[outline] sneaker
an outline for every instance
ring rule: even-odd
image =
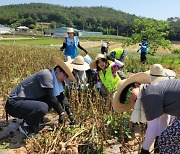
[[[36,138],[38,135],[38,134],[31,130],[29,126],[25,123],[19,127],[19,131],[23,133],[27,138],[34,137]]]

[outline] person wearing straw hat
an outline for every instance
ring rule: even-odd
[[[80,44],[79,40],[77,36],[74,36],[74,29],[72,28],[68,28],[67,31],[68,37],[65,37],[65,39],[63,43],[63,45],[60,49],[62,52],[65,49],[64,53],[67,61],[69,58],[73,58],[77,57],[78,53],[78,48],[79,48],[85,52],[85,54],[89,54],[88,53]]]
[[[28,77],[22,81],[9,93],[7,101],[5,107],[6,113],[12,116],[23,120],[23,122],[19,129],[26,137],[36,136],[38,132],[38,128],[41,121],[51,107],[58,113],[59,117],[59,123],[62,123],[64,119],[64,113],[59,101],[63,104],[67,104],[67,98],[63,94],[63,89],[62,82],[67,78],[75,82],[75,79],[72,73],[72,66],[63,62],[59,57],[53,57],[56,64],[55,68],[50,70],[46,69],[40,71]],[[65,105],[66,112],[69,112],[69,116],[73,119],[70,109]]]
[[[176,77],[176,73],[173,71],[169,69],[163,68],[164,67],[160,64],[154,64],[149,68],[151,69],[145,72],[150,75],[151,79],[151,82],[157,82],[161,80],[174,79]]]
[[[68,60],[67,63],[71,64],[71,65],[73,68],[73,73],[76,79],[76,83],[78,84],[78,87],[82,85],[80,84],[84,84],[86,81],[86,70],[90,69],[89,64],[84,61],[84,58],[80,55],[79,54],[76,58]]]
[[[122,80],[120,78],[117,74],[117,71],[123,68],[124,64],[118,60],[115,59],[109,56],[106,57],[106,56],[102,54],[98,54],[95,59],[96,60],[90,63],[90,68],[92,69],[96,69],[97,73],[97,88],[101,89],[100,90],[101,95],[104,97],[106,97],[108,93],[110,93],[114,92],[117,88],[118,83]],[[110,64],[108,61],[109,60],[113,61],[114,62]]]
[[[164,67],[160,64],[154,64],[149,68],[151,69],[145,72],[150,75],[151,81],[151,83],[153,83],[163,80],[174,79],[176,77],[176,73],[173,71],[169,69],[163,68]],[[164,114],[159,118],[163,119],[161,123],[159,123],[158,128],[158,133],[155,140],[154,145],[154,150],[155,148],[154,152],[157,153],[159,152],[158,143],[158,139],[162,132],[166,129],[169,124],[171,120],[171,116],[167,114]]]
[[[118,60],[124,63],[124,61],[127,55],[127,50],[121,48],[117,48],[111,49],[109,52],[109,42],[105,43],[103,43],[101,47],[101,54],[103,54],[107,56],[113,57],[113,58]],[[126,78],[124,74],[120,69],[119,71],[117,71],[118,74],[121,79],[125,79]]]
[[[117,90],[113,96],[112,104],[114,111],[119,112],[125,112],[133,109],[133,112],[140,109],[141,114],[139,118],[139,122],[147,122],[147,128],[144,142],[141,150],[141,154],[149,154],[149,150],[158,133],[158,127],[159,123],[163,123],[163,118],[160,117],[164,114],[168,114],[176,117],[176,119],[171,126],[169,126],[163,131],[158,140],[159,149],[160,153],[180,153],[179,143],[180,133],[180,94],[180,80],[176,79],[165,80],[161,80],[160,77],[156,77],[156,82],[152,83],[152,79],[149,74],[144,72],[140,72],[131,76],[127,79],[121,81],[118,86]],[[140,106],[140,108],[136,108],[137,102]],[[171,72],[170,76],[175,73]]]

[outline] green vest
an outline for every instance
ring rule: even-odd
[[[109,93],[110,92],[113,92],[117,90],[117,86],[118,84],[121,80],[117,73],[116,72],[116,76],[115,79],[113,73],[112,75],[112,70],[110,65],[106,70],[105,76],[102,71],[102,69],[99,73],[99,74],[101,81],[107,89]]]
[[[109,52],[112,53],[110,52],[115,52],[116,53],[115,58],[118,59],[120,58],[123,52],[123,49],[121,48],[116,48],[114,49],[113,49]]]

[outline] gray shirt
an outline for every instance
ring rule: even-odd
[[[45,90],[44,92],[43,88],[53,88],[53,78],[50,71],[48,69],[44,69],[32,75],[25,79],[17,86],[12,90],[8,97],[8,98],[21,99],[37,99],[43,97],[45,94]]]
[[[146,117],[148,121],[152,120],[160,116],[165,113],[171,115],[178,117],[180,117],[180,80],[176,79],[169,79],[171,80],[166,80],[151,84],[147,85],[145,85],[142,91],[142,96],[141,98],[142,104],[144,108]]]

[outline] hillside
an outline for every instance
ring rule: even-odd
[[[66,26],[75,27],[78,29],[84,29],[94,31],[101,31],[105,33],[107,33],[116,34],[117,32],[116,31],[118,27],[119,36],[120,35],[127,35],[127,30],[130,35],[133,23],[135,18],[138,18],[134,15],[132,15],[119,11],[115,10],[111,8],[103,7],[67,7],[56,5],[37,3],[31,3],[29,4],[23,4],[15,5],[1,6],[0,9],[0,22],[1,24],[10,25],[15,27],[21,25],[23,25],[27,26],[31,28],[35,28],[36,23],[39,22],[47,22],[51,23],[52,29],[53,27],[62,26]]]
[[[29,4],[18,4],[14,5],[0,6],[0,24],[7,25],[15,28],[21,25],[27,26],[32,29],[38,30],[42,30],[42,26],[37,26],[37,22],[43,22],[50,23],[50,28],[54,29],[56,27],[61,26],[65,26],[74,27],[78,29],[84,29],[90,31],[100,31],[106,34],[126,36],[131,36],[132,32],[132,28],[134,23],[134,19],[139,18],[140,17],[110,8],[101,6],[97,7],[68,7],[57,5],[48,4],[42,3],[31,3]],[[180,40],[180,17],[172,17],[167,20],[170,26],[170,29],[168,39],[173,40]]]

